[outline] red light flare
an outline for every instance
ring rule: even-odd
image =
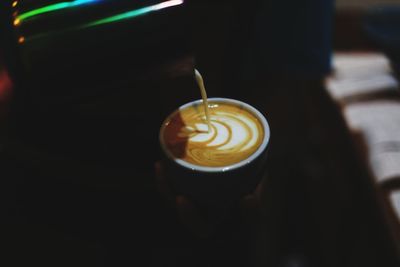
[[[13,84],[8,72],[3,68],[0,65],[0,119],[2,119],[6,116],[9,100],[10,102],[13,85]]]

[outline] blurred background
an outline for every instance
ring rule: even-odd
[[[399,101],[400,39],[400,1],[368,0],[285,1],[269,0],[233,1],[129,0],[3,0],[0,4],[0,174],[1,240],[3,244],[2,266],[25,266],[30,263],[45,266],[360,266],[400,266],[400,105]],[[194,67],[203,74],[209,96],[235,98],[252,104],[265,115],[272,127],[267,173],[257,205],[239,208],[208,238],[198,238],[182,224],[175,207],[168,204],[160,193],[154,173],[154,165],[160,158],[158,132],[164,118],[177,107],[200,97],[193,75]]]

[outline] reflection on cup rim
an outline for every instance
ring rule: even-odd
[[[163,138],[163,132],[165,124],[168,120],[178,112],[190,106],[195,105],[202,103],[202,100],[196,100],[185,104],[180,107],[167,117],[163,123],[160,132],[159,138],[161,146],[163,150],[167,157],[181,166],[191,170],[196,171],[212,173],[225,172],[234,170],[242,167],[247,165],[256,159],[266,148],[269,142],[270,136],[270,130],[269,125],[265,117],[255,108],[248,104],[241,101],[227,98],[209,98],[208,100],[211,102],[226,103],[230,103],[239,106],[243,106],[247,110],[254,114],[259,120],[263,127],[264,133],[264,137],[262,142],[258,149],[250,156],[244,160],[234,164],[226,166],[220,167],[208,167],[196,165],[174,157],[168,150],[165,145]]]

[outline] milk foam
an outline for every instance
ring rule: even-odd
[[[168,122],[169,126],[165,130],[165,139],[167,145],[171,151],[179,151],[174,154],[175,157],[180,158],[191,163],[203,166],[225,166],[236,163],[245,159],[255,152],[262,142],[264,135],[262,126],[259,120],[250,112],[237,105],[233,105],[225,104],[215,104],[210,106],[210,122],[211,128],[208,132],[208,126],[203,112],[199,111],[196,107],[192,106],[180,111],[177,115]]]
[[[216,149],[221,151],[226,150],[233,149],[240,146],[239,151],[243,151],[248,149],[255,145],[255,144],[259,138],[259,133],[256,124],[246,116],[240,115],[236,115],[234,118],[231,114],[224,112],[218,112],[210,117],[212,128],[209,134],[207,133],[208,125],[199,123],[195,125],[198,130],[205,133],[196,134],[189,138],[189,142],[200,143],[207,142],[206,147],[216,147]]]

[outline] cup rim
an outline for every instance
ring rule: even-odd
[[[262,113],[252,106],[244,102],[235,99],[216,97],[208,98],[208,101],[212,102],[223,103],[231,103],[243,107],[257,117],[261,124],[264,130],[264,136],[261,144],[255,152],[247,158],[237,163],[225,166],[217,167],[209,167],[197,165],[184,161],[184,160],[173,157],[166,147],[163,137],[165,126],[168,121],[172,117],[181,110],[186,108],[203,102],[202,99],[192,101],[185,104],[181,106],[169,115],[164,121],[161,126],[159,133],[159,140],[163,151],[166,156],[171,160],[177,164],[185,168],[193,171],[197,171],[209,173],[213,173],[226,172],[238,169],[249,164],[259,157],[266,149],[270,139],[270,128],[266,118]]]

